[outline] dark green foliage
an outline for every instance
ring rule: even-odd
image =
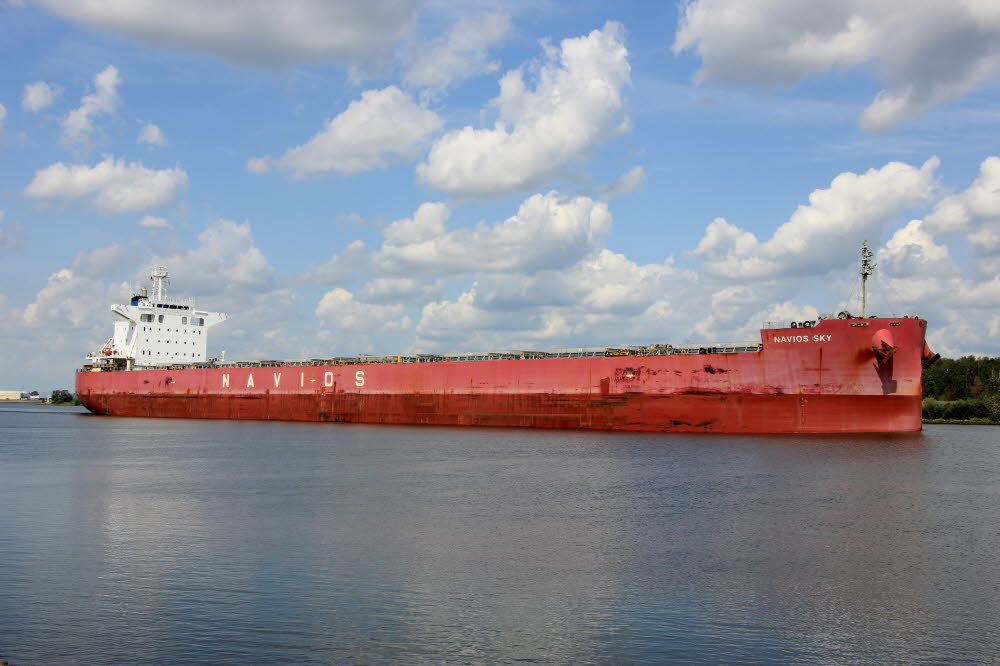
[[[924,396],[949,401],[1000,395],[1000,357],[992,358],[967,356],[957,359],[943,358],[929,368],[925,369],[923,375],[923,388]]]
[[[63,390],[53,390],[50,396],[50,402],[53,404],[76,404],[75,398],[69,391]]]
[[[995,421],[1000,423],[1000,401],[996,400],[972,399],[967,399],[952,401],[941,401],[931,398],[923,400],[923,419],[939,419],[960,421],[965,420]]]
[[[923,417],[927,419],[972,420],[1000,422],[1000,358],[994,358],[966,356],[958,359],[941,359],[923,372]]]
[[[944,418],[944,413],[949,403],[933,399],[934,398],[925,398],[923,401],[923,418],[928,419],[940,419]]]

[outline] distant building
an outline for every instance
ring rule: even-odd
[[[25,399],[27,398],[27,394],[19,390],[0,390],[0,401],[15,401]]]

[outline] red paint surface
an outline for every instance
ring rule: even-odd
[[[790,432],[879,432],[912,431],[921,429],[921,377],[925,322],[917,319],[826,320],[811,328],[762,330],[763,351],[755,353],[382,364],[92,372],[77,372],[76,391],[81,402],[94,413],[133,416],[562,428],[767,433]],[[879,363],[872,350],[872,338],[884,328],[900,350],[886,363]],[[358,386],[357,372],[364,372],[364,385]]]

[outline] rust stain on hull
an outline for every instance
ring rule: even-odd
[[[731,395],[725,400],[702,395],[663,396],[630,395],[622,401],[569,395],[508,395],[500,396],[464,395],[432,396],[328,394],[318,403],[313,395],[235,396],[170,396],[132,394],[90,395],[80,396],[88,409],[99,414],[130,416],[432,425],[490,426],[577,429],[751,433],[916,431],[921,428],[919,396],[889,396],[861,399],[851,396],[811,396],[807,404],[795,395]]]

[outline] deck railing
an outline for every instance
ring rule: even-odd
[[[208,361],[185,364],[135,365],[134,370],[237,368],[317,366],[324,365],[356,365],[478,361],[504,361],[538,359],[590,358],[601,357],[634,357],[680,355],[755,353],[762,349],[762,344],[753,342],[668,345],[569,348],[550,351],[511,350],[433,354],[385,355],[361,355],[341,357],[282,360],[257,360],[223,361],[213,359]],[[128,368],[122,363],[98,363],[83,365],[80,371],[124,371]]]

